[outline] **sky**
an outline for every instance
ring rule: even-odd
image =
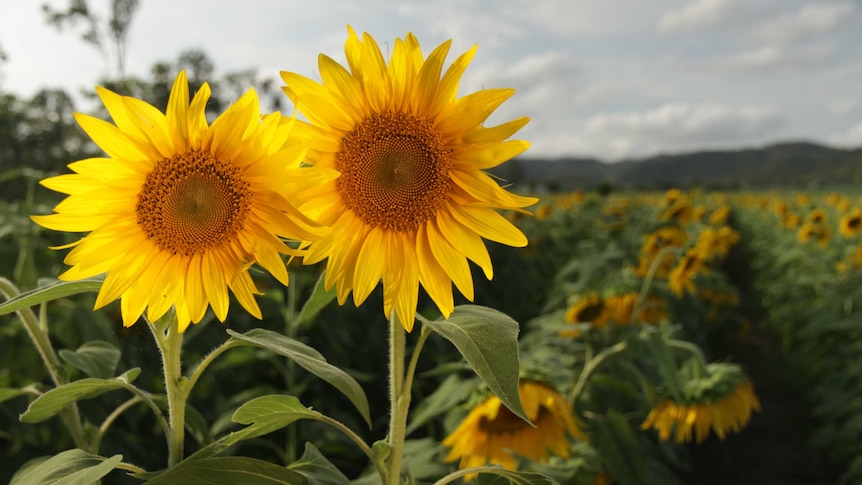
[[[513,87],[518,92],[495,112],[486,124],[490,125],[527,115],[532,121],[514,137],[532,142],[526,158],[592,157],[608,162],[705,149],[733,149],[789,141],[809,141],[842,148],[862,147],[862,1],[767,0],[421,0],[403,2],[339,0],[293,1],[277,0],[140,0],[129,38],[127,71],[145,77],[155,61],[173,61],[182,50],[199,47],[213,59],[219,73],[256,68],[259,76],[278,80],[279,70],[294,71],[319,80],[316,56],[323,52],[343,64],[347,25],[372,35],[384,51],[410,31],[417,36],[426,55],[446,39],[453,39],[448,62],[477,43],[478,51],[460,83],[459,96],[489,87]],[[40,1],[0,0],[0,45],[9,59],[0,65],[0,90],[28,97],[41,88],[58,87],[77,92],[91,89],[100,77],[111,71],[102,56],[72,31],[61,32],[45,23]],[[94,10],[104,10],[109,0],[88,0]],[[47,0],[52,5],[63,8],[69,0]]]

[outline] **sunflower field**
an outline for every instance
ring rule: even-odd
[[[821,483],[858,483],[862,478],[862,355],[858,300],[862,299],[862,199],[846,193],[725,193],[678,189],[625,193],[523,194],[517,184],[500,183],[485,172],[528,150],[527,141],[509,139],[530,120],[519,118],[489,127],[484,120],[515,91],[495,88],[457,97],[458,80],[473,58],[475,47],[444,68],[449,42],[424,55],[412,33],[395,42],[387,62],[373,37],[348,30],[346,67],[322,54],[319,81],[283,71],[284,90],[302,117],[262,113],[256,92],[250,89],[216,117],[207,117],[208,83],[193,90],[184,72],[178,73],[163,105],[97,88],[105,113],[74,117],[89,138],[59,167],[6,169],[0,219],[0,481],[15,484],[191,484],[276,483],[361,485],[415,483],[662,484],[742,482],[749,469],[719,458],[725,446],[744,447],[758,421],[774,415],[760,390],[783,387],[804,421],[770,421],[796,430]],[[752,345],[771,348],[774,361],[762,362],[746,351]],[[778,474],[771,483],[791,483]]]

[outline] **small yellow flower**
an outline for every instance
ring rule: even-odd
[[[727,224],[727,219],[731,208],[727,205],[722,205],[714,210],[710,215],[708,221],[709,224],[715,226],[722,226]]]
[[[822,225],[808,222],[808,223],[803,224],[798,233],[797,238],[800,243],[805,244],[809,242],[810,240],[815,239],[820,247],[825,247],[828,245],[831,235],[831,231],[826,227]]]
[[[579,428],[571,407],[564,397],[546,384],[525,379],[519,386],[519,393],[526,414],[535,426],[529,424],[508,410],[496,396],[491,396],[472,410],[457,428],[441,444],[451,448],[444,461],[451,462],[460,459],[459,468],[463,469],[490,464],[498,464],[509,470],[516,470],[514,453],[538,462],[546,461],[551,453],[564,458],[570,457],[570,444],[567,436],[583,440],[587,438]]]
[[[816,208],[811,211],[808,215],[806,219],[808,223],[815,224],[822,224],[826,223],[828,219],[828,215],[826,211],[820,208]]]
[[[282,240],[315,240],[326,232],[295,207],[308,199],[308,189],[334,178],[321,169],[301,168],[306,149],[291,138],[292,122],[284,122],[278,113],[261,117],[257,94],[251,89],[209,125],[204,110],[211,91],[205,83],[190,102],[186,74],[181,71],[174,82],[165,114],[145,102],[97,87],[97,92],[116,125],[79,113],[76,120],[108,157],[83,160],[69,165],[75,173],[42,180],[43,186],[69,195],[56,207],[53,215],[33,216],[35,222],[52,230],[90,233],[66,247],[75,247],[64,259],[71,267],[59,279],[76,280],[106,274],[95,304],[97,309],[119,298],[124,326],[133,325],[146,308],[149,321],[155,321],[174,306],[180,331],[202,319],[209,305],[222,322],[228,313],[228,288],[247,311],[258,318],[262,316],[253,295],[258,292],[247,270],[256,262],[287,286],[289,277],[281,254],[301,255]]]
[[[424,58],[417,38],[411,34],[392,43],[390,61],[386,61],[376,41],[366,33],[360,39],[350,26],[345,47],[347,68],[325,55],[319,56],[320,82],[292,72],[281,72],[287,95],[310,123],[296,122],[312,145],[309,154],[312,164],[338,171],[341,177],[321,188],[314,199],[302,206],[333,230],[330,235],[309,243],[304,261],[309,264],[327,260],[325,288],[337,287],[337,301],[342,305],[352,291],[355,305],[361,305],[382,280],[384,313],[388,318],[394,312],[406,330],[412,330],[420,285],[447,318],[454,309],[452,283],[471,302],[475,294],[469,260],[480,266],[488,280],[493,277],[492,264],[483,238],[518,248],[527,245],[527,237],[497,210],[521,210],[536,203],[538,199],[510,194],[483,170],[498,166],[528,149],[528,141],[507,140],[528,122],[526,116],[488,128],[483,124],[493,111],[514,94],[514,89],[486,89],[457,98],[459,80],[476,52],[475,46],[457,58],[444,72],[443,65],[452,41],[445,41]]]

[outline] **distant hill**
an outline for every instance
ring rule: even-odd
[[[808,189],[855,186],[862,186],[862,148],[848,150],[832,148],[807,142],[775,144],[760,148],[733,150],[714,150],[672,155],[659,155],[644,159],[607,163],[592,159],[569,158],[552,160],[521,158],[506,163],[491,171],[496,175],[519,186],[542,187],[554,190],[594,189],[601,185],[608,185],[615,189],[662,189],[670,187],[720,189],[750,189],[791,188]]]

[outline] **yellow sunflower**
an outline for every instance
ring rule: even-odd
[[[519,393],[525,412],[535,426],[531,426],[506,408],[496,396],[491,396],[472,410],[456,430],[443,440],[442,445],[452,448],[444,460],[448,462],[460,459],[459,468],[463,469],[490,464],[498,464],[510,470],[517,468],[514,453],[535,461],[547,461],[550,452],[567,459],[570,453],[570,444],[566,435],[586,441],[586,437],[578,427],[571,407],[564,397],[547,385],[537,381],[525,380],[519,384]]]
[[[849,238],[854,237],[862,231],[862,209],[854,208],[853,210],[843,216],[840,221],[839,231],[844,237]]]
[[[441,77],[441,72],[451,41],[444,42],[425,58],[414,35],[394,41],[391,58],[387,64],[375,40],[367,33],[360,39],[350,26],[345,47],[348,69],[323,54],[319,57],[320,83],[293,72],[281,72],[287,95],[310,123],[300,123],[312,145],[310,156],[316,165],[337,170],[341,177],[327,185],[306,205],[319,220],[333,227],[331,235],[310,243],[304,262],[311,264],[327,259],[326,288],[337,285],[337,299],[342,305],[352,291],[355,304],[361,304],[382,279],[386,317],[394,312],[408,331],[412,329],[420,284],[447,318],[453,310],[452,282],[468,300],[473,300],[474,288],[468,260],[480,266],[489,280],[493,275],[492,264],[482,238],[517,247],[525,247],[528,238],[496,210],[507,209],[520,210],[537,202],[536,198],[517,196],[503,189],[483,169],[493,168],[528,149],[527,141],[506,140],[529,121],[525,116],[493,127],[482,126],[487,117],[515,92],[511,89],[486,89],[460,98],[456,97],[459,81],[476,50],[475,46],[455,60]]]
[[[658,403],[649,413],[641,428],[646,429],[654,428],[658,431],[660,440],[669,441],[672,430],[674,434],[674,441],[678,443],[692,442],[693,437],[699,445],[705,440],[711,429],[722,441],[729,432],[737,433],[750,422],[752,412],[761,410],[761,406],[750,381],[744,380],[732,387],[728,392],[713,400],[706,399],[700,402],[678,403],[671,399],[665,399]]]
[[[681,298],[686,292],[696,294],[696,288],[694,284],[694,280],[699,273],[708,273],[709,271],[705,263],[700,257],[699,253],[693,248],[688,250],[675,267],[673,268],[668,276],[668,285],[671,290],[677,297]]]
[[[257,94],[251,89],[208,126],[204,111],[211,90],[205,83],[190,102],[186,73],[180,72],[171,89],[166,114],[138,99],[121,96],[101,87],[96,90],[116,125],[79,113],[75,119],[108,157],[82,160],[68,165],[75,173],[44,179],[42,185],[68,195],[49,215],[32,217],[35,222],[52,230],[90,233],[64,248],[75,247],[64,259],[71,266],[59,279],[76,280],[106,273],[95,304],[96,309],[120,298],[124,326],[131,326],[147,308],[147,318],[153,322],[175,306],[180,331],[201,320],[210,305],[221,322],[225,320],[229,304],[228,287],[248,313],[262,317],[253,295],[258,292],[247,270],[255,261],[286,285],[289,277],[280,254],[296,254],[280,238],[303,240],[316,239],[326,232],[296,209],[311,186],[333,179],[324,169],[299,168],[307,149],[288,143],[292,123],[283,123],[279,114],[261,116]]]

